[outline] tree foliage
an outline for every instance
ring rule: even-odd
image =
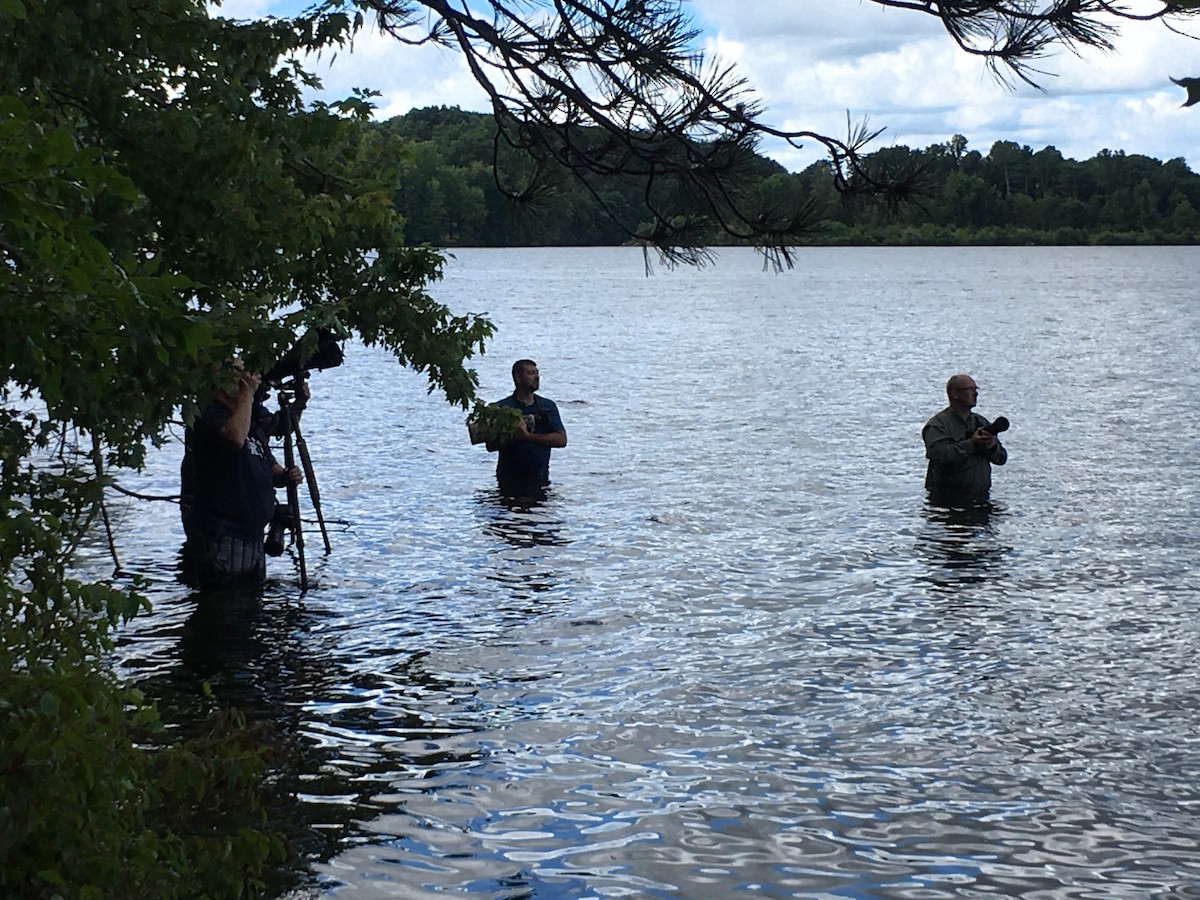
[[[794,175],[765,157],[747,166],[746,185],[765,209],[808,209],[820,226],[804,237],[804,243],[979,243],[985,235],[993,243],[1193,243],[1200,239],[1191,217],[1200,214],[1200,179],[1181,159],[1162,161],[1112,150],[1083,161],[1067,159],[1052,145],[1037,151],[1012,141],[996,141],[985,155],[970,148],[967,137],[956,133],[945,143],[917,149],[894,145],[863,156],[879,172],[903,173],[914,190],[901,213],[858,203],[836,188],[828,163],[820,162]],[[439,107],[416,110],[376,125],[396,147],[396,205],[416,210],[405,227],[408,239],[437,246],[616,245],[629,241],[625,232],[595,209],[586,190],[563,167],[549,168],[543,177],[553,185],[538,216],[515,216],[489,175],[495,121],[490,115]],[[604,184],[608,206],[637,210],[641,187],[627,179],[613,178]],[[712,246],[739,242],[717,227],[702,235]],[[687,204],[663,210],[672,215],[684,215]]]
[[[970,149],[956,158],[949,145],[934,145],[924,149],[894,148],[923,170],[930,186],[929,194],[899,218],[862,217],[856,221],[841,212],[834,216],[826,241],[847,243],[992,244],[1195,244],[1200,238],[1193,219],[1200,210],[1200,179],[1181,158],[1164,162],[1144,156],[1106,150],[1083,162],[1066,158],[1052,145],[1036,151],[1011,141],[996,141],[985,155]],[[820,172],[802,174],[810,183],[819,184]]]
[[[204,758],[177,747],[149,756],[141,750],[154,717],[119,686],[102,664],[113,626],[140,608],[129,581],[93,586],[71,577],[75,549],[100,519],[109,466],[136,466],[181,408],[187,415],[210,390],[212,365],[237,353],[262,370],[310,326],[327,325],[389,349],[457,404],[473,398],[476,380],[466,363],[492,332],[488,321],[448,310],[426,292],[442,265],[437,253],[408,247],[363,97],[332,106],[304,106],[300,93],[311,81],[293,57],[325,45],[331,36],[321,23],[233,23],[211,17],[205,4],[191,0],[80,0],[71,4],[7,0],[0,7],[0,341],[0,697],[0,894],[84,896],[233,896],[261,877],[273,845],[239,838],[236,818],[210,823],[212,841],[199,841],[196,798],[177,811],[171,798],[221,787],[252,812],[248,773],[263,770],[254,754],[237,756],[234,743],[214,743]],[[213,883],[183,877],[202,868],[196,855],[209,857]]]
[[[946,244],[1193,244],[1200,241],[1195,223],[1200,214],[1200,178],[1181,158],[1164,162],[1144,156],[1106,150],[1085,161],[1068,160],[1053,146],[1037,151],[1010,141],[996,141],[986,154],[968,150],[956,158],[951,145],[933,145],[920,151],[898,146],[891,153],[909,158],[909,165],[923,171],[929,192],[900,217],[851,216],[847,210],[836,207],[823,241],[831,243]],[[824,183],[823,173],[817,167],[797,176],[816,192]]]

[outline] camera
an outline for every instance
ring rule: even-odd
[[[313,333],[312,329],[286,353],[277,362],[262,378],[263,383],[277,385],[285,379],[307,376],[307,370],[322,370],[340,366],[344,360],[343,351],[332,329],[319,327],[315,329],[316,339],[316,348],[308,352],[304,349]]]
[[[999,416],[990,424],[983,427],[984,430],[993,435],[996,435],[1009,429],[1010,423],[1008,419],[1003,416]]]
[[[268,555],[274,557],[282,555],[285,549],[285,532],[295,526],[295,519],[289,504],[277,503],[269,527],[267,537],[264,544],[264,552]]]

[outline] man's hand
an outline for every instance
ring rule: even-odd
[[[238,385],[239,387],[239,397],[248,395],[253,398],[261,383],[261,377],[259,374],[246,371],[239,371]]]
[[[230,411],[230,416],[220,429],[220,436],[234,446],[240,448],[245,444],[250,432],[255,393],[261,381],[260,374],[245,371],[240,360],[233,360],[232,368],[236,374],[236,394],[230,395],[222,389],[217,389],[216,396]]]
[[[528,441],[540,443],[534,438],[538,436],[534,430],[534,416],[527,414],[522,416],[515,431],[513,432],[512,439],[519,440]]]
[[[275,487],[286,487],[290,484],[300,485],[304,479],[302,470],[297,466],[293,466],[287,469],[277,464],[272,469],[272,480]]]
[[[311,390],[307,380],[296,379],[297,384],[295,385],[293,407],[297,414],[305,409],[309,400],[311,399]]]
[[[566,433],[561,431],[554,432],[538,433],[530,430],[529,416],[522,419],[513,432],[511,440],[529,442],[541,446],[555,448],[564,448],[567,444]]]
[[[989,451],[995,447],[998,441],[996,436],[981,426],[974,433],[970,439],[977,450],[985,451]]]

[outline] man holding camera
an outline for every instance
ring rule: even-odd
[[[276,512],[275,488],[303,482],[300,468],[285,469],[274,460],[268,438],[276,420],[256,398],[261,377],[245,371],[240,359],[231,365],[237,380],[236,393],[215,389],[215,399],[185,431],[185,451],[181,469],[181,514],[186,537],[183,553],[183,581],[194,586],[207,589],[260,585],[265,578],[264,531]],[[307,396],[297,398],[297,408],[301,407]]]
[[[932,500],[940,505],[957,505],[961,502],[973,503],[987,501],[990,492],[992,465],[1005,465],[1008,453],[996,437],[997,428],[984,417],[972,411],[978,399],[978,386],[969,374],[956,374],[946,384],[949,406],[931,418],[924,427],[922,433],[928,462],[925,486]]]
[[[501,490],[507,493],[527,493],[549,485],[549,465],[552,448],[563,448],[567,446],[567,434],[554,401],[535,395],[540,386],[540,375],[536,361],[522,358],[513,364],[512,373],[514,388],[512,395],[497,402],[498,406],[514,408],[522,413],[522,420],[512,438],[499,448],[496,473]]]

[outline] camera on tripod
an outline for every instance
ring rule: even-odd
[[[262,385],[270,384],[279,389],[286,378],[301,379],[307,376],[309,370],[323,370],[340,366],[344,360],[344,354],[335,334],[330,328],[318,327],[305,334],[290,350],[286,352],[262,378]],[[315,348],[307,349],[310,344],[315,330]]]
[[[343,352],[334,332],[328,328],[318,327],[309,331],[263,375],[256,400],[263,401],[269,386],[277,389],[279,398],[278,425],[275,433],[284,439],[284,467],[290,471],[295,465],[294,455],[298,452],[327,555],[331,549],[315,474],[299,424],[299,414],[307,399],[307,391],[301,392],[298,387],[313,369],[321,370],[340,366],[344,360]],[[263,551],[268,555],[277,557],[284,552],[286,534],[290,530],[299,564],[301,591],[307,590],[308,583],[303,530],[300,516],[298,491],[295,484],[287,484],[288,503],[277,503],[270,523]],[[290,385],[283,384],[289,378]]]
[[[269,525],[267,537],[264,544],[264,550],[267,556],[277,557],[283,554],[286,548],[285,537],[286,532],[295,528],[296,524],[296,518],[290,505],[285,503],[276,503],[275,509]]]

